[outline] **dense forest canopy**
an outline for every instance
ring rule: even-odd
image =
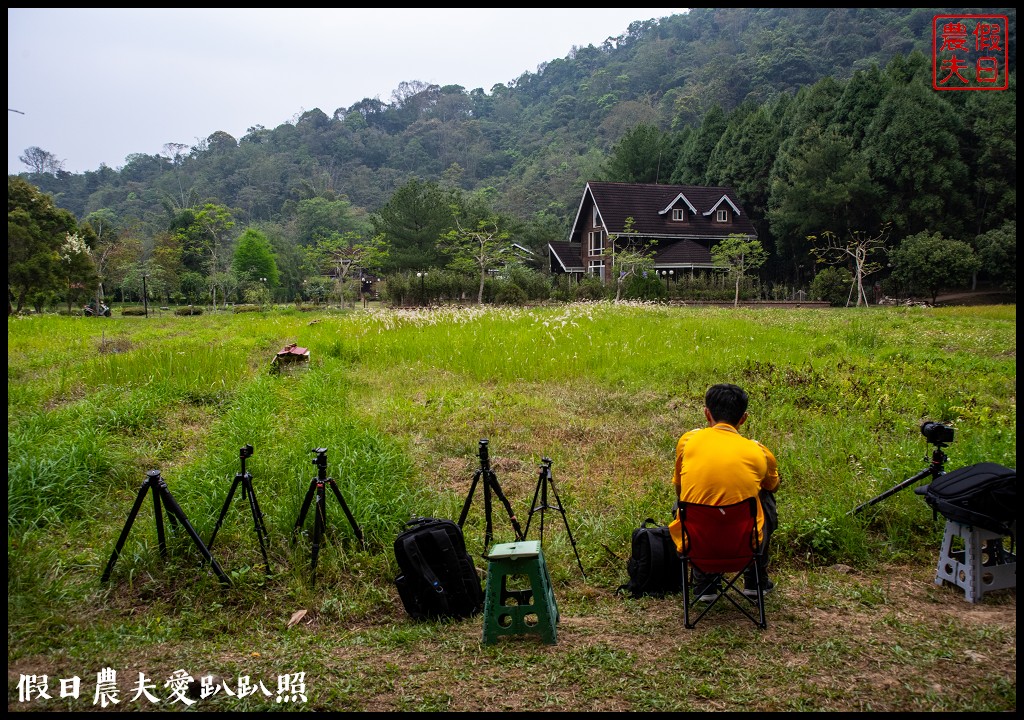
[[[813,238],[885,233],[891,247],[921,232],[962,243],[988,262],[979,271],[990,280],[1016,287],[1002,262],[1015,253],[1015,9],[915,8],[700,8],[681,15],[631,24],[625,35],[572,51],[491,90],[403,81],[387,102],[367,98],[346,108],[310,110],[278,128],[252,127],[240,139],[218,130],[194,147],[169,142],[161,155],[131,154],[122,166],[74,174],[63,172],[59,159],[40,147],[25,149],[26,172],[9,178],[9,268],[12,241],[35,231],[11,227],[12,180],[26,181],[74,217],[107,292],[131,292],[145,275],[167,299],[238,295],[254,281],[235,272],[239,238],[274,254],[275,283],[250,289],[291,301],[333,267],[354,267],[384,274],[450,266],[455,260],[440,241],[452,232],[494,222],[511,242],[542,255],[549,240],[564,240],[587,180],[728,185],[736,189],[770,258],[760,271],[764,280],[805,285],[816,275]],[[995,92],[938,92],[932,88],[932,23],[935,15],[956,13],[1007,16],[1009,90]],[[19,304],[36,291],[59,292],[57,266],[36,268]],[[88,280],[64,278],[65,293]]]

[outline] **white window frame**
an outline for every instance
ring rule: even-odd
[[[718,222],[729,222],[729,213],[728,209],[722,209],[718,209],[717,212],[716,218]]]
[[[603,282],[605,274],[605,264],[603,260],[591,260],[589,265],[588,272],[590,274],[599,277]]]
[[[590,256],[602,255],[604,249],[603,242],[604,233],[600,230],[594,230],[589,233],[588,238],[588,251]]]
[[[600,226],[600,219],[598,211],[595,204],[592,209],[592,224],[595,228]]]
[[[685,221],[685,208],[673,208],[672,213],[672,221]]]

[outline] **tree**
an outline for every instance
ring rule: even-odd
[[[671,178],[671,182],[681,184],[704,184],[708,161],[727,128],[725,113],[720,105],[715,105],[706,112],[697,131],[689,133],[679,152],[676,165]]]
[[[318,305],[326,299],[330,293],[331,287],[330,280],[325,277],[313,277],[304,281],[304,290],[306,295],[314,301],[314,304]]]
[[[268,240],[261,232],[250,227],[239,237],[232,260],[232,269],[239,281],[244,282],[265,282],[269,288],[275,288],[279,283],[279,274],[275,259]]]
[[[886,244],[890,229],[889,225],[885,225],[875,237],[861,231],[849,231],[844,241],[838,235],[830,231],[823,233],[820,239],[816,236],[808,236],[808,240],[816,244],[811,251],[818,261],[836,264],[852,261],[854,266],[851,293],[855,291],[857,296],[856,306],[860,307],[862,300],[866,307],[869,303],[864,286],[864,278],[882,268],[881,262],[874,259],[880,254],[886,252]]]
[[[602,254],[611,260],[611,271],[616,283],[616,292],[615,301],[618,302],[621,298],[623,288],[629,279],[647,273],[653,273],[654,267],[654,260],[649,251],[655,242],[650,239],[642,240],[634,229],[634,217],[626,217],[623,233],[619,234],[613,233],[609,234],[609,242]]]
[[[1015,292],[1016,246],[1016,220],[1006,221],[1001,227],[989,231],[978,236],[975,243],[981,263],[981,268],[994,283],[1011,292]]]
[[[222,295],[226,301],[229,290],[227,277],[228,273],[223,272],[226,249],[229,242],[229,234],[235,223],[228,208],[218,205],[207,203],[196,216],[196,222],[207,239],[206,247],[209,253],[209,261],[211,296],[211,306],[216,309],[216,293],[219,285],[222,290]]]
[[[91,231],[92,237],[91,247],[93,260],[97,273],[96,298],[97,304],[105,298],[104,282],[108,263],[118,240],[116,229],[114,211],[108,208],[103,208],[87,215],[80,228],[83,232]]]
[[[924,290],[931,296],[932,304],[936,301],[938,292],[944,288],[966,283],[973,272],[980,268],[981,262],[967,243],[943,237],[940,233],[931,234],[925,231],[906,238],[889,254],[893,269],[892,278],[911,291]]]
[[[29,294],[49,290],[56,288],[58,265],[58,250],[69,234],[78,231],[75,219],[71,213],[56,206],[53,197],[43,193],[35,186],[18,177],[8,176],[8,315],[22,311]],[[12,307],[11,301],[12,297],[16,300],[16,307]]]
[[[171,294],[178,292],[184,268],[181,261],[182,251],[179,238],[174,234],[163,232],[158,234],[153,238],[147,264],[150,275],[150,287],[155,295],[163,297],[167,303],[171,303]]]
[[[91,294],[96,284],[98,279],[92,257],[91,249],[79,234],[68,232],[58,251],[60,273],[66,289],[66,300],[68,313],[71,313],[73,299],[83,294],[87,296]]]
[[[186,303],[191,304],[200,302],[205,291],[206,287],[205,279],[201,274],[191,271],[186,271],[181,276],[179,280],[179,287]]]
[[[369,224],[365,218],[357,218],[350,202],[344,199],[330,199],[326,197],[312,197],[299,201],[296,210],[297,241],[299,245],[308,247],[314,245],[318,239],[328,236],[333,233],[345,233],[349,232],[364,233],[369,232]]]
[[[971,205],[975,214],[974,232],[980,233],[1000,225],[1005,218],[1016,216],[1016,105],[1015,72],[1010,74],[1010,88],[1004,92],[968,92],[964,114],[969,120],[972,139],[970,143],[971,173],[975,187]]]
[[[343,289],[350,273],[356,270],[365,271],[376,271],[388,256],[382,236],[367,238],[353,231],[343,234],[335,233],[318,241],[316,246],[307,251],[308,265],[315,271],[325,274],[332,270],[339,297],[343,296]]]
[[[438,244],[440,249],[452,258],[449,266],[455,270],[479,272],[479,283],[477,303],[482,305],[485,282],[488,272],[501,264],[502,256],[507,249],[510,233],[500,228],[501,222],[497,215],[491,215],[478,220],[474,226],[464,227],[459,217],[455,217],[456,227],[441,237]]]
[[[879,188],[872,182],[866,160],[854,149],[851,141],[833,131],[821,132],[817,125],[812,124],[803,131],[799,138],[791,139],[789,152],[776,163],[771,188],[768,217],[772,233],[777,239],[776,250],[796,268],[806,257],[806,247],[802,241],[809,236],[846,236],[852,228],[877,225],[875,212],[879,199]]]
[[[769,108],[762,106],[748,110],[747,106],[743,106],[730,116],[727,131],[709,159],[706,178],[710,184],[735,188],[747,215],[763,226],[767,236],[768,225],[762,220],[766,217],[769,192],[768,178],[779,149],[778,121],[772,118]]]
[[[229,209],[221,204],[207,203],[197,213],[186,209],[175,216],[176,232],[181,241],[182,259],[186,270],[197,271],[206,270],[207,277],[216,277],[223,280],[226,274],[227,264],[227,249],[230,243],[230,234],[235,222]],[[222,296],[227,297],[227,285],[221,282],[211,282],[210,286],[212,307],[216,308],[216,295],[219,287],[222,291]]]
[[[54,154],[35,146],[27,148],[22,155],[18,156],[19,161],[26,165],[31,173],[40,174],[47,174],[56,176],[64,168],[64,161],[58,159]]]
[[[971,185],[967,166],[959,152],[951,152],[951,148],[957,148],[963,133],[963,121],[949,102],[940,97],[951,93],[934,92],[923,81],[894,86],[880,104],[874,119],[865,131],[864,152],[873,180],[884,188],[880,201],[881,216],[890,221],[898,236],[933,230],[951,235],[961,235],[971,214],[969,202]]]
[[[452,204],[457,204],[455,191],[445,189],[433,182],[425,182],[414,178],[397,189],[385,205],[371,217],[374,235],[383,236],[389,252],[387,262],[382,269],[386,272],[423,269],[439,266],[443,260],[437,246],[437,240],[454,226]]]
[[[614,182],[643,183],[656,183],[662,178],[668,178],[671,172],[668,137],[654,125],[641,123],[625,133],[613,149],[605,171],[605,179]]]
[[[715,266],[724,267],[735,277],[735,290],[734,307],[738,307],[740,285],[743,278],[748,271],[755,270],[763,265],[767,259],[767,254],[759,240],[748,239],[744,234],[731,234],[712,248],[711,253]]]

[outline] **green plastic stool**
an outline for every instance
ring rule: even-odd
[[[539,635],[546,644],[555,644],[557,640],[556,629],[559,615],[548,572],[539,541],[523,541],[496,545],[487,557],[489,562],[485,594],[483,644],[495,644],[500,636],[530,634]]]

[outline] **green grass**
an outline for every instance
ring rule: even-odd
[[[862,689],[804,676],[742,630],[707,629],[720,655],[700,654],[686,639],[659,637],[643,610],[664,606],[618,598],[632,531],[644,517],[669,520],[673,450],[680,433],[702,424],[702,392],[714,382],[737,382],[751,393],[750,419],[743,432],[767,444],[779,458],[782,483],[775,557],[778,572],[822,583],[820,574],[839,562],[871,577],[893,564],[929,568],[943,528],[909,488],[853,517],[848,511],[926,467],[931,449],[918,430],[923,419],[950,423],[957,429],[947,469],[986,460],[1016,467],[1015,307],[729,310],[597,303],[553,307],[313,313],[93,318],[46,316],[8,319],[8,665],[85,676],[110,663],[131,672],[189,661],[228,676],[308,665],[316,680],[314,708],[412,710],[468,709],[461,698],[470,691],[482,708],[508,709],[515,682],[551,686],[535,709],[679,710],[684,709],[1014,709],[1016,676],[994,678],[992,694],[922,687],[910,674],[935,672],[971,638],[936,643],[934,627],[901,620],[893,630],[907,655],[886,646],[881,666],[907,674],[903,688],[872,701]],[[631,623],[634,635],[596,632],[589,642],[560,651],[480,646],[474,622],[417,625],[406,618],[394,591],[394,539],[413,514],[458,518],[474,476],[479,438],[489,438],[493,469],[524,527],[542,456],[553,459],[553,477],[588,577],[584,582],[559,515],[547,514],[544,545],[563,616]],[[255,447],[248,464],[269,531],[272,575],[265,574],[246,501],[237,494],[218,533],[214,553],[233,585],[222,588],[182,533],[170,533],[168,557],[159,554],[151,505],[144,504],[107,587],[98,582],[148,469],[158,469],[201,537],[208,540],[239,465],[239,448]],[[366,539],[363,549],[331,494],[328,543],[321,551],[315,587],[309,580],[309,542],[293,528],[311,480],[315,447],[327,447],[330,471]],[[836,602],[838,611],[886,622],[885,583],[845,582],[802,609]],[[802,666],[824,675],[837,656],[853,662],[876,651],[866,640],[846,634],[799,649]],[[274,353],[289,341],[310,348],[309,366],[271,374]],[[479,555],[486,529],[481,489],[464,526],[470,551]],[[678,650],[680,658],[662,667],[636,662],[645,643]],[[772,668],[770,684],[790,692],[764,696],[762,672],[728,648],[733,644]],[[274,707],[254,697],[205,701],[209,710]],[[460,663],[437,667],[444,654],[465,658],[510,683],[500,687]],[[512,540],[505,511],[494,502],[495,542]],[[292,610],[307,608],[316,624],[284,627]],[[409,647],[430,670],[391,664]],[[345,648],[346,664],[333,662],[324,643]],[[29,709],[17,702],[16,680],[9,679],[9,709]],[[782,622],[800,625],[801,615],[774,607]],[[330,680],[314,669],[331,666]]]

